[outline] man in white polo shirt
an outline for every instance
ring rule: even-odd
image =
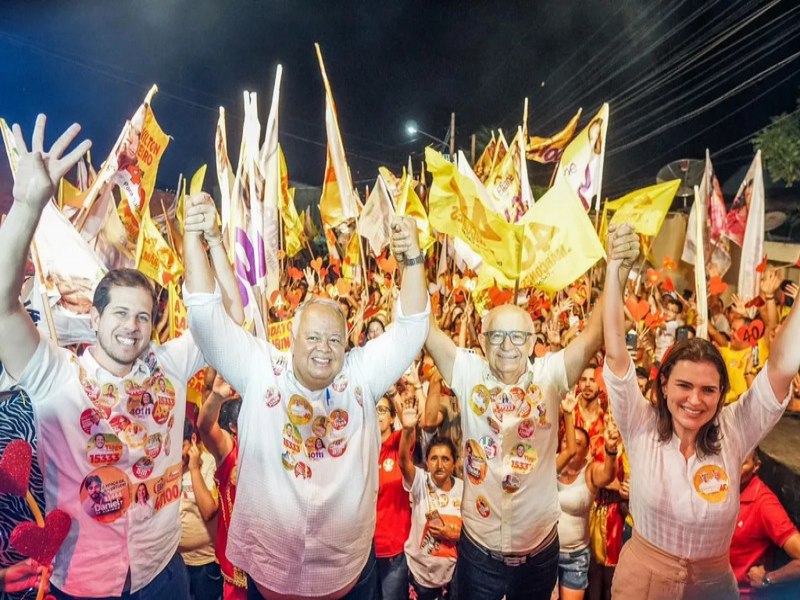
[[[372,539],[375,530],[380,438],[375,405],[388,388],[402,375],[419,352],[427,334],[430,310],[416,226],[412,219],[397,219],[392,226],[392,251],[403,259],[402,282],[391,328],[365,345],[345,353],[347,335],[345,318],[336,301],[314,298],[306,302],[294,316],[291,351],[283,352],[247,333],[224,314],[199,234],[192,230],[200,225],[189,202],[185,222],[184,253],[186,264],[185,300],[191,330],[208,361],[242,396],[238,435],[239,467],[236,502],[228,537],[227,557],[249,575],[249,589],[267,598],[373,599],[377,585]],[[205,238],[209,245],[219,244],[219,240]]]
[[[486,360],[470,350],[458,348],[449,336],[433,324],[425,344],[447,385],[453,390],[459,400],[463,442],[464,496],[462,503],[463,529],[458,548],[456,575],[457,589],[473,598],[484,600],[549,599],[556,582],[559,551],[557,524],[560,512],[555,471],[559,405],[565,393],[575,385],[584,367],[602,344],[601,299],[595,306],[584,331],[564,349],[529,362],[533,347],[533,320],[526,311],[514,305],[497,306],[484,317],[480,341]]]
[[[55,559],[51,584],[56,598],[138,597],[143,600],[177,600],[188,598],[188,583],[183,562],[176,552],[180,535],[179,511],[182,437],[187,380],[203,366],[202,357],[189,334],[160,346],[150,343],[156,305],[154,283],[137,270],[123,269],[109,272],[96,287],[91,315],[98,341],[79,357],[41,337],[18,299],[28,249],[41,215],[60,180],[87,150],[90,142],[84,142],[62,157],[80,129],[73,124],[46,153],[43,149],[45,117],[38,116],[29,152],[18,126],[13,127],[19,155],[11,209],[0,231],[0,362],[31,398],[38,439],[37,457],[43,473],[47,510],[62,509],[72,517],[72,526]],[[131,510],[137,488],[144,484],[154,509],[146,512]],[[159,398],[162,411],[141,411],[144,394]]]

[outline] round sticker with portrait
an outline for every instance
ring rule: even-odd
[[[112,383],[107,383],[100,386],[100,393],[94,403],[98,408],[109,411],[115,407],[119,402],[119,391],[116,385]]]
[[[126,514],[130,504],[130,482],[126,474],[116,467],[106,466],[94,470],[84,478],[80,488],[80,500],[85,513],[99,522],[104,523],[112,523]]]
[[[144,447],[147,436],[147,430],[145,426],[137,422],[131,422],[119,435],[124,443],[128,445],[132,449],[140,449]]]
[[[174,409],[176,394],[174,387],[170,380],[166,376],[161,375],[152,382],[151,387],[151,391],[155,396],[157,402],[162,400],[165,402],[170,402]]]
[[[162,449],[163,442],[163,438],[160,432],[147,436],[145,443],[145,455],[150,458],[153,459],[157,458]]]
[[[149,418],[152,414],[154,409],[155,403],[153,396],[149,391],[144,391],[140,396],[128,396],[127,408],[128,412],[132,417],[140,419]]]
[[[291,423],[286,423],[283,429],[283,445],[286,450],[292,454],[298,454],[301,449],[302,439],[299,431],[297,427]]]
[[[111,465],[115,464],[121,460],[125,451],[123,444],[116,435],[109,433],[97,433],[89,439],[87,446],[87,457],[89,464],[94,466]]]
[[[312,432],[315,436],[319,438],[323,438],[327,436],[330,432],[331,427],[331,423],[329,419],[325,416],[322,415],[315,418],[312,423]]]
[[[693,478],[694,488],[699,496],[710,503],[719,503],[724,501],[728,498],[729,482],[729,477],[722,467],[715,465],[706,465],[697,470]]]
[[[521,442],[513,447],[509,458],[512,471],[517,474],[525,474],[530,473],[537,463],[538,457],[537,453],[534,447],[529,444]]]
[[[480,384],[474,387],[470,395],[469,405],[472,410],[476,415],[481,416],[485,413],[488,406],[491,400],[491,396],[487,387]]]
[[[93,432],[107,416],[103,411],[97,408],[90,408],[83,411],[80,416],[80,425],[82,430],[88,435],[92,434]]]
[[[268,387],[265,391],[265,403],[268,408],[272,408],[276,406],[280,403],[282,397],[281,393],[279,389],[275,387]]]
[[[325,456],[325,445],[323,440],[321,437],[311,436],[305,442],[306,454],[310,460],[322,460]]]
[[[347,448],[347,438],[342,438],[330,441],[327,448],[329,455],[333,458],[337,458],[342,456],[345,452]]]
[[[330,424],[334,430],[340,431],[346,427],[349,421],[349,416],[346,410],[340,409],[336,409],[331,412],[330,419]]]
[[[296,425],[306,425],[311,421],[313,414],[313,410],[308,400],[298,395],[293,395],[289,401],[288,410],[288,414],[290,421]]]

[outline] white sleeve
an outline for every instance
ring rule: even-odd
[[[617,377],[605,363],[603,369],[603,376],[614,417],[624,441],[629,442],[631,436],[638,431],[642,431],[645,421],[655,416],[654,408],[644,397],[639,388],[633,361],[629,361],[629,369],[622,378]]]
[[[188,314],[188,324],[196,343],[209,365],[215,368],[230,385],[245,397],[251,373],[259,373],[271,364],[269,348],[267,344],[248,333],[228,316],[223,307],[220,289],[217,285],[213,293],[189,293],[184,286],[184,301]]]
[[[167,342],[159,348],[158,361],[171,372],[179,376],[183,382],[187,381],[196,373],[205,366],[205,360],[190,331],[186,331],[177,338]]]
[[[769,359],[762,368],[751,386],[738,400],[724,407],[719,416],[720,424],[723,434],[739,443],[742,462],[747,454],[771,431],[781,417],[791,397],[791,390],[784,399],[779,400],[774,393],[768,379]]]
[[[430,309],[429,297],[425,310],[415,315],[403,315],[399,301],[395,304],[393,324],[385,332],[362,347],[356,348],[349,352],[346,359],[351,367],[360,373],[369,386],[371,395],[377,402],[391,385],[399,379],[412,363],[421,350],[428,333]]]
[[[54,387],[63,385],[66,373],[70,368],[70,361],[75,359],[74,355],[67,349],[56,346],[50,339],[39,333],[40,337],[38,346],[16,383],[21,388],[26,392],[33,402],[45,403],[51,398],[59,397],[53,393]]]

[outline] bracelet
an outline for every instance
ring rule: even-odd
[[[616,456],[618,453],[618,449],[616,449],[613,451],[609,450],[606,445],[604,448],[606,453],[607,454],[611,456]]]
[[[222,244],[222,236],[215,238],[214,237],[208,238],[210,237],[205,237],[205,240],[209,249],[215,247],[216,247]]]
[[[765,295],[765,299],[768,300],[774,300],[775,297],[774,294],[772,295]]]
[[[412,266],[423,263],[425,259],[424,253],[420,252],[416,257],[410,259],[405,257],[402,262],[406,266]]]

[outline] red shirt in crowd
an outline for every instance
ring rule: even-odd
[[[766,565],[768,571],[773,548],[782,546],[798,531],[775,495],[758,476],[754,476],[742,492],[740,498],[740,510],[730,549],[730,561],[743,596],[747,596],[750,589],[747,574],[750,568],[757,565]]]
[[[399,463],[399,444],[402,431],[396,431],[381,445],[379,460],[379,488],[377,500],[377,520],[375,536],[375,549],[377,558],[385,558],[392,557],[404,552],[404,545],[409,535],[411,524],[411,512],[409,494],[403,489],[402,474]]]
[[[219,496],[219,514],[216,545],[216,557],[219,563],[226,583],[224,596],[225,600],[229,600],[233,598],[246,598],[247,594],[246,589],[247,584],[246,573],[232,565],[226,556],[228,531],[235,499],[236,489],[238,458],[238,445],[235,440],[231,450],[217,468],[215,475]]]

